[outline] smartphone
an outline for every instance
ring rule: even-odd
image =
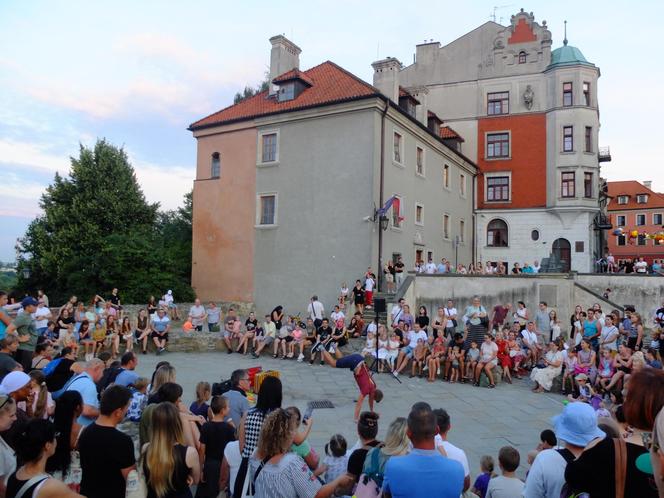
[[[307,409],[303,417],[303,421],[307,421],[311,416],[314,408],[310,405],[308,405]]]

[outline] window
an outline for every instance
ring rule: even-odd
[[[277,133],[270,133],[262,135],[262,162],[273,162],[277,160]]]
[[[509,114],[509,92],[498,92],[496,93],[488,93],[487,98],[487,115],[494,115]]]
[[[510,201],[510,193],[509,176],[496,176],[494,177],[487,177],[487,201],[491,202],[500,201]]]
[[[628,203],[629,196],[618,196],[618,204],[624,205]]]
[[[259,195],[259,225],[276,225],[276,195],[272,194],[265,195]]]
[[[402,141],[402,137],[399,133],[395,132],[394,131],[393,148],[394,146],[393,158],[395,162],[400,163],[401,163],[401,153]]]
[[[636,198],[638,204],[646,204],[648,200],[648,195],[646,194],[638,194]]]
[[[401,228],[403,222],[402,205],[402,199],[396,195],[395,201],[398,200],[398,202],[393,202],[391,209],[392,211],[392,226],[396,228]]]
[[[563,84],[563,106],[572,106],[573,104],[573,87],[572,82],[566,82],[564,83]]]
[[[660,213],[656,213],[658,214],[653,214],[653,225],[656,225],[661,226],[662,224],[662,214]]]
[[[593,173],[586,173],[588,172],[584,173],[584,197],[587,198],[592,198],[593,196]]]
[[[637,214],[636,217],[636,225],[639,226],[644,226],[646,223],[646,215],[644,214]]]
[[[424,174],[424,151],[421,147],[417,147],[416,150],[416,173],[423,176]]]
[[[466,195],[466,178],[464,174],[460,174],[459,180],[460,182],[460,187],[459,185],[460,191],[460,195],[463,197],[467,196]]]
[[[593,153],[592,144],[592,127],[585,127],[585,152]]]
[[[525,52],[526,51],[521,51],[518,55],[518,62],[519,64],[523,64],[526,63],[527,56]]]
[[[626,224],[626,217],[623,215],[617,215],[616,219],[616,223],[618,227],[624,227]]]
[[[449,189],[449,169],[450,171],[449,165],[444,165],[443,170],[443,184],[444,188]]]
[[[220,176],[220,155],[217,151],[212,154],[211,161],[211,178],[219,178]]]
[[[584,105],[587,106],[591,106],[590,84],[589,82],[588,82],[583,82],[583,89]]]
[[[561,196],[564,198],[571,198],[575,197],[575,172],[562,172],[561,175]]]
[[[419,225],[423,225],[423,206],[420,204],[416,204],[415,211],[415,224]]]
[[[465,236],[465,222],[464,220],[460,220],[459,225],[459,242],[462,243],[464,242]]]
[[[295,83],[289,83],[280,85],[278,93],[278,101],[281,102],[293,100],[295,97]]]
[[[637,238],[637,244],[640,246],[645,246],[646,244],[646,236],[643,234],[639,234]]]
[[[427,259],[428,257],[427,261],[433,261],[433,251],[427,251]]]
[[[487,134],[487,158],[505,158],[509,157],[509,133],[496,133],[494,134]]]
[[[492,247],[508,247],[508,229],[505,221],[498,219],[493,219],[487,226],[487,246]]]
[[[450,220],[450,216],[444,213],[443,218],[443,236],[445,239],[449,239]]]
[[[535,229],[531,231],[531,239],[534,241],[538,241],[540,237],[540,235],[539,231]]]
[[[573,152],[573,126],[564,126],[563,129],[563,152]]]
[[[617,236],[617,245],[620,246],[625,246],[626,244],[626,236],[624,235],[619,235],[621,236]]]

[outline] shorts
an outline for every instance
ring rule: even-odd
[[[320,319],[316,318],[313,323],[317,330],[322,324],[322,319]]]
[[[628,347],[632,350],[634,350],[635,349],[638,337],[629,337],[627,341],[627,347]]]
[[[273,343],[274,341],[274,337],[270,336],[259,336],[258,339],[259,341],[264,342],[265,345],[267,346]]]
[[[280,337],[279,340],[286,341],[284,342],[289,343],[293,341],[294,340],[292,336],[287,336],[285,337]]]
[[[164,334],[160,334],[156,332],[152,332],[151,335],[152,338],[156,338],[160,340],[165,340],[167,343],[168,341],[168,333]]]
[[[233,332],[230,332],[225,329],[223,331],[223,338],[231,338],[233,334]]]
[[[354,377],[359,389],[361,394],[365,396],[371,395],[372,393],[376,391],[376,385],[371,376],[365,364],[359,368],[357,372],[354,372]]]
[[[412,358],[414,352],[414,348],[409,347],[411,346],[405,346],[401,351],[405,358]]]
[[[137,341],[140,337],[142,333],[140,332],[142,331],[136,330],[134,332],[134,336]]]
[[[355,353],[341,358],[336,360],[336,368],[347,368],[351,370],[355,370],[358,365],[364,361],[363,355]]]
[[[385,276],[386,282],[390,283],[394,282],[394,277],[391,273],[387,273]]]

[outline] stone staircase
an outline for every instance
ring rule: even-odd
[[[381,298],[385,299],[386,303],[386,307],[387,311],[378,314],[379,322],[386,325],[389,312],[393,304],[396,300],[395,294],[390,294],[382,292],[378,292],[373,295],[374,300],[377,298]],[[374,320],[376,316],[376,313],[374,309],[365,309],[362,317],[366,324],[367,323]],[[349,314],[352,316],[352,313]]]

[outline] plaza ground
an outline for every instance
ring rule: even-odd
[[[526,456],[538,443],[541,430],[552,427],[549,420],[563,409],[562,396],[554,394],[535,394],[530,391],[531,383],[527,380],[515,380],[513,385],[502,383],[495,389],[480,388],[465,384],[451,384],[440,381],[429,383],[424,379],[409,379],[407,375],[400,375],[401,385],[389,373],[376,376],[378,387],[384,391],[385,399],[375,407],[380,414],[379,439],[383,439],[391,421],[400,416],[406,416],[414,402],[425,401],[435,408],[445,408],[450,414],[452,422],[449,440],[467,452],[473,481],[479,472],[479,460],[482,455],[492,455],[496,461],[499,448],[505,445],[512,445],[520,451],[522,464],[517,473],[523,479],[527,470]],[[177,370],[177,381],[184,389],[183,401],[188,405],[195,399],[195,384],[202,379],[211,383],[228,379],[234,369],[260,366],[265,370],[279,370],[284,389],[284,407],[294,405],[304,411],[309,400],[329,399],[336,408],[315,410],[313,416],[314,423],[309,440],[317,452],[322,455],[325,444],[334,433],[342,433],[351,447],[357,439],[353,416],[354,406],[358,391],[350,370],[277,359],[264,356],[257,360],[238,354],[212,353],[166,353],[158,357],[153,354],[139,356],[138,374],[149,378],[157,361],[168,360]]]

